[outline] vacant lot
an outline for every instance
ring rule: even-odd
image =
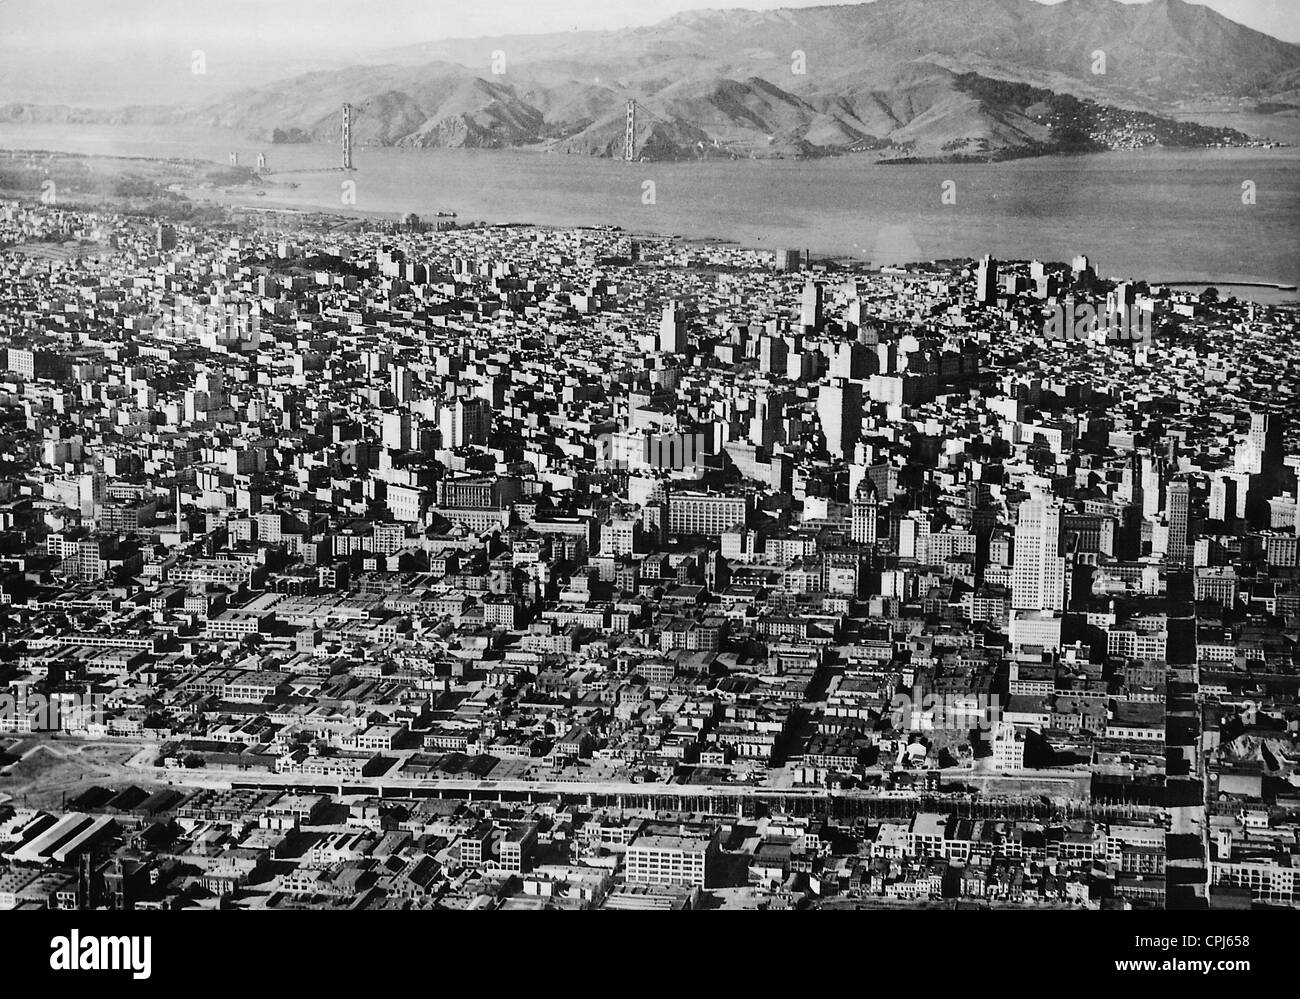
[[[80,742],[68,739],[41,736],[24,738],[5,751],[19,760],[0,772],[0,801],[36,807],[57,806],[93,785],[124,786],[129,783],[148,787],[150,782],[139,779],[145,775],[126,766],[126,762],[140,751],[140,747],[130,743]]]

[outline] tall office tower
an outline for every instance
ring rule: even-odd
[[[684,313],[680,310],[676,301],[672,301],[665,306],[660,322],[658,336],[658,350],[667,353],[681,353],[686,347],[686,322]]]
[[[862,379],[873,373],[869,367],[876,359],[874,354],[863,344],[855,342],[843,342],[836,345],[831,361],[830,374],[835,377]]]
[[[855,298],[849,302],[845,312],[845,321],[851,333],[856,332],[861,335],[861,329],[869,319],[869,306],[859,299]]]
[[[1019,507],[1014,542],[1012,584],[1013,609],[1064,611],[1065,598],[1065,574],[1066,560],[1061,553],[1063,510],[1059,504],[1047,498],[1036,496],[1022,502]]]
[[[928,560],[930,527],[930,519],[927,513],[913,510],[899,521],[897,553],[900,557],[916,559],[924,563]]]
[[[1130,454],[1121,471],[1121,478],[1118,490],[1118,497],[1128,502],[1137,508],[1140,514],[1144,505],[1144,495],[1143,470],[1141,458],[1136,451]]]
[[[981,260],[976,270],[976,299],[981,304],[989,304],[996,300],[997,294],[998,261],[986,254]]]
[[[476,398],[457,398],[443,407],[439,416],[439,426],[442,437],[442,446],[447,449],[486,444],[490,433],[492,410],[485,400]]]
[[[857,383],[839,380],[831,384],[819,387],[817,401],[817,415],[826,439],[827,451],[834,457],[849,458],[860,436],[862,416],[862,404],[861,387]]]
[[[1119,505],[1116,540],[1116,553],[1121,559],[1132,560],[1140,558],[1143,552],[1143,527],[1145,523],[1140,506],[1133,503]]]
[[[786,340],[779,335],[765,334],[761,338],[760,343],[759,364],[761,372],[785,375],[789,350]]]
[[[390,390],[398,403],[410,402],[413,397],[413,375],[410,369],[403,366],[393,366],[390,371],[389,382]]]
[[[1248,440],[1255,452],[1263,458],[1271,458],[1281,452],[1283,444],[1283,428],[1281,423],[1272,413],[1266,412],[1252,412]]]
[[[1291,471],[1283,465],[1283,426],[1276,413],[1263,410],[1251,413],[1250,428],[1237,449],[1235,471],[1246,477],[1241,483],[1242,511],[1251,529],[1264,529],[1271,525],[1270,499],[1289,485]]]
[[[1144,456],[1142,460],[1142,472],[1141,481],[1142,503],[1141,511],[1143,517],[1152,517],[1159,513],[1164,503],[1165,481],[1165,468],[1163,459]]]
[[[382,443],[385,448],[404,451],[412,449],[412,441],[413,419],[409,412],[392,412],[382,414]]]
[[[1177,481],[1170,484],[1167,490],[1167,517],[1169,534],[1167,556],[1169,564],[1179,566],[1186,565],[1188,561],[1188,525],[1190,501],[1190,491],[1187,481]]]
[[[802,327],[806,330],[821,330],[823,323],[823,287],[810,279],[804,286],[801,299],[800,321]]]
[[[1116,285],[1107,295],[1106,313],[1108,317],[1123,316],[1135,307],[1137,299],[1137,286],[1131,282],[1123,282]]]
[[[1238,501],[1237,496],[1237,480],[1231,477],[1223,476],[1216,476],[1211,485],[1209,500],[1209,516],[1212,520],[1224,522],[1230,521],[1237,516]]]
[[[754,399],[754,410],[749,422],[748,438],[751,444],[761,447],[769,447],[778,442],[785,402],[779,397],[770,397],[765,393],[759,393]]]
[[[857,544],[872,545],[877,541],[877,522],[879,506],[875,490],[865,479],[854,497],[852,505],[851,538]]]

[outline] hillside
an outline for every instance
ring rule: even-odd
[[[738,10],[691,12],[649,26],[615,31],[453,40],[413,46],[392,53],[392,64],[313,72],[195,109],[133,108],[106,113],[16,105],[0,108],[0,120],[182,121],[232,127],[269,142],[334,141],[339,135],[339,106],[348,101],[357,109],[353,133],[358,144],[486,148],[544,144],[561,153],[623,156],[626,101],[639,105],[633,155],[650,159],[753,156],[815,156],[862,150],[884,158],[987,158],[1140,146],[1234,144],[1248,141],[1239,131],[1203,128],[1170,117],[1186,101],[1244,101],[1278,115],[1295,114],[1300,49],[1235,23],[1202,6],[1171,0],[1129,6],[1113,0],[1069,0],[1051,7],[1029,0],[877,0],[871,3],[761,12]]]

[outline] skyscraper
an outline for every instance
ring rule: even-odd
[[[857,383],[836,379],[832,384],[821,386],[818,391],[817,406],[818,418],[825,436],[827,451],[835,457],[844,458],[850,457],[854,446],[859,439],[862,419],[861,388]]]
[[[1131,454],[1123,466],[1117,495],[1120,499],[1125,500],[1135,509],[1138,521],[1144,516],[1146,500],[1145,495],[1145,475],[1141,458],[1136,451]]]
[[[382,443],[385,448],[396,450],[410,450],[412,446],[413,419],[409,412],[389,412],[382,415]]]
[[[773,334],[763,334],[760,343],[760,370],[765,373],[775,373],[784,375],[789,351],[788,344],[784,337]]]
[[[1142,517],[1153,517],[1158,514],[1165,500],[1166,472],[1164,458],[1145,456],[1142,459],[1142,474],[1140,483],[1142,500]]]
[[[457,398],[443,407],[439,417],[439,426],[442,436],[442,446],[447,449],[486,444],[490,432],[492,411],[485,400],[477,398]]]
[[[1020,503],[1014,541],[1012,584],[1013,608],[1019,609],[1064,611],[1066,561],[1060,550],[1063,515],[1061,505],[1045,497],[1033,497]]]
[[[1273,414],[1266,412],[1252,412],[1248,440],[1254,450],[1264,458],[1280,452],[1283,442],[1281,422],[1274,418]]]
[[[748,438],[755,446],[766,447],[770,446],[778,440],[784,408],[784,399],[780,396],[772,396],[765,392],[758,392],[754,399],[753,411],[749,421]]]
[[[1169,534],[1167,554],[1168,562],[1172,565],[1186,565],[1188,560],[1188,526],[1190,499],[1190,490],[1186,481],[1174,481],[1167,488],[1167,515]]]
[[[978,302],[983,305],[992,303],[997,297],[996,284],[997,286],[998,262],[989,255],[985,255],[981,260],[976,270],[976,297]]]
[[[684,350],[686,343],[686,325],[684,313],[680,310],[676,301],[671,301],[664,308],[660,323],[658,335],[658,350],[667,353],[678,353]]]
[[[877,521],[879,506],[875,489],[868,481],[864,480],[853,500],[852,507],[851,538],[855,543],[867,545],[875,544],[877,537]]]
[[[403,366],[395,366],[390,370],[389,385],[390,389],[398,403],[409,402],[413,397],[413,375],[410,369]]]
[[[855,379],[862,379],[873,373],[872,364],[876,359],[874,355],[865,345],[854,342],[843,342],[835,346],[830,365],[831,376]]]
[[[1221,475],[1215,477],[1211,485],[1209,501],[1209,513],[1210,519],[1223,522],[1229,522],[1237,516],[1237,480],[1233,477]]]
[[[804,284],[801,301],[801,326],[806,330],[821,330],[823,322],[823,291],[822,286],[810,280]]]

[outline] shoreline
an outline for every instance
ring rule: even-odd
[[[1259,281],[1213,281],[1185,280],[1167,281],[1147,280],[1147,285],[1166,287],[1193,287],[1210,286],[1232,288],[1242,287],[1266,289],[1287,292],[1294,292],[1298,290],[1298,285]]]
[[[687,245],[726,245],[740,250],[778,252],[772,248],[749,244],[732,237],[699,237],[654,230],[634,230],[611,224],[606,225],[534,223],[515,219],[499,221],[484,220],[483,225],[489,227],[525,226],[546,230],[575,229],[608,229],[621,232],[631,238],[658,240],[678,240]],[[324,208],[283,207],[281,203],[247,205],[209,200],[202,202],[235,210],[256,211],[272,214],[279,212],[351,220],[370,218],[387,220],[400,219],[402,213],[371,210],[356,210],[352,213]],[[1298,286],[1260,280],[1245,281],[1213,279],[1164,281],[1148,279],[1139,275],[1126,275],[1128,279],[1143,281],[1149,286],[1180,288],[1194,287],[1251,288],[1269,291],[1300,292]],[[845,255],[820,254],[815,257],[823,263]],[[867,270],[878,271],[882,265],[872,261],[862,261]],[[934,258],[916,263],[934,263],[947,258]],[[956,259],[975,260],[974,256]]]
[[[194,197],[195,189],[185,187],[181,192],[197,206],[222,208],[235,212],[250,212],[267,215],[281,214],[337,220],[341,223],[364,220],[399,221],[404,213],[395,211],[325,207],[317,203],[293,204],[269,200],[261,204],[246,203],[241,200],[219,200],[208,197]],[[525,227],[548,230],[608,230],[621,232],[630,238],[653,240],[677,240],[686,245],[730,246],[738,250],[773,252],[772,248],[749,244],[732,237],[689,236],[663,231],[629,229],[615,224],[569,224],[539,223],[506,218],[499,221],[486,219],[455,228],[460,229]],[[1300,291],[1297,286],[1263,280],[1181,279],[1173,281],[1155,280],[1128,273],[1117,279],[1141,281],[1151,287],[1192,288],[1246,288],[1287,293]],[[1300,305],[1300,293],[1295,299],[1260,304],[1275,306]],[[813,258],[824,264],[845,255],[819,254]],[[922,264],[954,259],[974,261],[974,256],[913,261]],[[878,271],[884,266],[873,261],[863,261],[862,266],[869,271]],[[1032,258],[1009,258],[1008,262],[1026,262]]]
[[[900,226],[891,219],[888,208],[877,206],[854,207],[849,197],[844,210],[830,219],[795,212],[778,219],[767,219],[762,212],[744,212],[729,202],[718,203],[712,180],[704,203],[683,214],[680,200],[674,200],[668,213],[643,215],[635,209],[604,211],[595,217],[603,202],[580,199],[585,207],[569,212],[573,184],[562,184],[553,198],[525,208],[522,218],[517,204],[507,215],[501,208],[514,203],[503,198],[481,205],[471,201],[477,189],[447,179],[480,162],[470,154],[458,150],[452,155],[458,167],[449,174],[410,181],[413,200],[431,188],[441,190],[442,205],[413,205],[415,213],[432,223],[436,211],[456,212],[456,221],[494,226],[514,224],[556,228],[616,228],[631,236],[648,240],[677,238],[689,245],[724,245],[761,252],[787,248],[811,251],[814,258],[833,261],[855,260],[873,270],[887,264],[920,263],[954,257],[976,259],[979,254],[968,231],[963,241],[954,242],[936,211],[917,220],[913,247],[878,244],[881,236],[893,237]],[[204,186],[192,172],[229,170],[218,158],[209,158],[191,144],[186,156],[166,150],[156,155],[140,155],[140,149],[79,151],[57,148],[65,143],[35,140],[16,148],[0,150],[0,164],[33,156],[105,163],[127,172],[134,166],[174,167],[190,176],[174,178],[174,190],[197,208],[243,211],[252,214],[315,215],[352,222],[368,219],[396,222],[410,209],[401,206],[401,189],[377,162],[380,204],[373,208],[339,204],[335,193],[328,191],[328,175],[346,176],[337,168],[283,166],[281,170],[259,175],[252,171],[247,184]],[[1077,251],[1102,260],[1106,273],[1141,275],[1141,261],[1096,233],[1082,234],[1069,247],[1052,238],[1019,240],[1013,245],[996,246],[1006,222],[999,216],[997,195],[988,193],[997,179],[977,181],[972,178],[962,182],[963,205],[974,183],[981,211],[987,213],[987,232],[980,246],[1006,259],[1069,259],[1062,255]],[[1182,287],[1218,285],[1257,292],[1260,305],[1290,304],[1296,291],[1295,275],[1279,265],[1287,255],[1271,252],[1257,260],[1240,255],[1195,261],[1192,277],[1182,276],[1173,282],[1147,281],[1152,284]],[[1133,165],[1153,161],[1150,151],[1069,158],[1073,164],[1113,162],[1116,177],[1132,176]],[[840,166],[832,166],[827,174],[818,166],[808,166],[815,182],[846,193],[875,174],[844,174]],[[1217,162],[1226,154],[1238,156],[1258,151],[1240,150],[1177,151],[1154,154],[1183,162],[1189,155]],[[620,177],[608,181],[597,162],[582,165],[589,173],[594,169],[608,202],[616,208],[624,202],[610,202],[610,195],[622,195]],[[932,168],[919,167],[914,183],[905,183],[904,197],[912,197],[935,182]],[[762,190],[778,180],[768,179],[765,170],[756,178],[746,163],[736,183],[748,183]],[[658,176],[661,203],[673,186],[688,182],[678,171]],[[514,174],[507,162],[492,194],[510,195],[519,184],[505,176]],[[1012,169],[1062,157],[1041,157],[999,164]],[[866,242],[849,220],[865,212]],[[1146,261],[1162,271],[1176,270],[1182,261]],[[1239,272],[1222,274],[1228,261],[1243,266]],[[642,192],[635,185],[626,194],[634,204]],[[21,187],[10,191],[20,198],[28,195]],[[1250,265],[1268,260],[1270,267],[1257,269]],[[545,192],[546,175],[534,178]],[[427,159],[439,161],[441,151],[434,151]],[[301,188],[280,183],[303,180]],[[1007,178],[1014,182],[1021,176],[1018,169]],[[964,167],[983,175],[985,167]],[[1168,226],[1170,220],[1161,218],[1155,224]],[[1138,173],[1149,176],[1151,168],[1141,168]],[[109,201],[104,208],[121,208]],[[1036,177],[1038,167],[1028,167]],[[704,173],[717,177],[714,169]],[[311,174],[321,179],[313,184]],[[537,217],[526,217],[531,209]]]

